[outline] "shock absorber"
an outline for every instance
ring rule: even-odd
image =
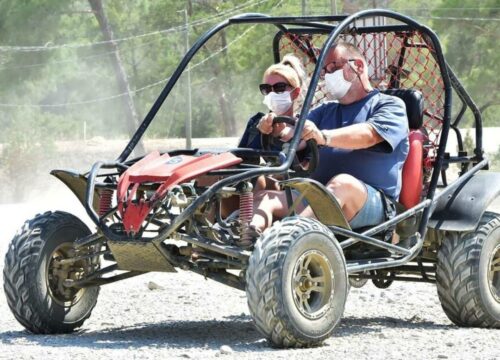
[[[108,212],[111,208],[113,192],[113,190],[109,189],[100,189],[99,192],[99,216],[101,217]]]
[[[252,219],[254,213],[253,208],[253,185],[249,182],[243,182],[237,185],[237,190],[240,196],[239,205],[240,242],[244,244],[251,243],[252,241],[252,235],[249,226]]]

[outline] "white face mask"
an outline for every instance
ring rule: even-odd
[[[289,110],[293,103],[291,96],[291,91],[289,92],[284,92],[279,94],[274,92],[270,92],[269,94],[264,97],[263,103],[272,111],[278,115],[281,115],[285,113]]]
[[[345,80],[342,69],[340,69],[333,72],[334,73],[329,73],[325,74],[325,81],[326,89],[331,96],[332,100],[338,100],[342,98],[346,95],[350,88],[352,84],[350,81]]]

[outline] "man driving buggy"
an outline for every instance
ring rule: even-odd
[[[345,42],[341,42],[332,46],[327,54],[322,72],[326,89],[333,101],[324,103],[310,112],[305,123],[301,136],[303,140],[315,139],[319,147],[319,166],[310,177],[325,185],[337,200],[350,226],[354,229],[378,224],[386,219],[386,197],[394,201],[398,199],[402,181],[402,168],[408,152],[408,124],[404,102],[399,98],[384,94],[370,86],[367,62],[356,46]],[[250,226],[259,232],[271,225],[274,220],[284,217],[288,211],[286,196],[284,191],[262,190],[255,194],[255,213]],[[273,123],[274,114],[268,114],[261,119],[257,127],[264,134],[276,133]],[[311,208],[301,204],[296,210],[300,216],[314,216]]]

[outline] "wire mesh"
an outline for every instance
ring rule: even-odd
[[[427,172],[431,172],[437,153],[444,115],[444,84],[431,42],[420,31],[392,31],[343,35],[343,39],[357,46],[366,59],[368,65],[370,81],[373,87],[382,90],[394,88],[415,89],[420,91],[424,98],[424,116],[423,127],[428,137],[423,166]],[[284,54],[292,53],[302,60],[308,77],[312,76],[316,63],[316,58],[327,38],[327,34],[308,34],[289,32],[282,34],[279,41],[279,49],[280,59]],[[316,107],[328,99],[324,86],[324,82],[320,81],[316,90],[312,107]]]

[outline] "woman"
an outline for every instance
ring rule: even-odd
[[[271,65],[264,73],[263,79],[263,83],[258,86],[264,98],[263,103],[267,106],[270,112],[266,114],[259,112],[250,119],[248,123],[245,131],[237,147],[247,148],[262,149],[263,147],[261,134],[272,134],[273,136],[288,140],[293,131],[284,124],[280,124],[272,125],[272,119],[277,116],[293,116],[300,105],[299,101],[301,97],[305,74],[303,67],[299,59],[293,55],[289,54],[284,56],[283,60],[279,63]]]
[[[263,83],[259,85],[260,92],[264,95],[263,103],[267,106],[270,111],[266,114],[259,112],[250,119],[243,135],[239,142],[238,147],[243,148],[263,149],[262,135],[271,135],[279,138],[283,141],[288,141],[294,133],[292,128],[283,123],[272,125],[273,118],[277,116],[288,116],[293,117],[294,113],[298,108],[305,76],[305,72],[299,59],[293,55],[289,54],[284,56],[281,62],[270,66],[263,74]],[[260,234],[261,230],[245,221],[240,224],[242,233],[237,244],[246,248],[253,246],[254,241]],[[239,211],[234,211],[242,206],[239,197],[234,196],[221,201],[221,216],[229,215],[229,218],[239,216]],[[268,190],[278,190],[277,180],[269,176],[261,176],[255,181],[253,192],[258,196]],[[281,150],[280,145],[271,145],[271,150]]]
[[[278,124],[272,125],[272,119],[277,116],[293,116],[295,112],[299,108],[305,76],[305,72],[299,59],[292,54],[285,55],[280,63],[274,64],[267,68],[263,76],[263,82],[259,86],[261,94],[264,95],[263,103],[268,107],[269,111],[267,114],[260,112],[253,116],[248,122],[247,126],[243,135],[239,142],[238,147],[243,148],[263,149],[262,138],[263,134],[275,136],[284,141],[289,140],[293,134],[293,129],[285,124]],[[223,200],[221,206],[221,213],[223,217],[232,214],[230,217],[234,217],[238,216],[238,212],[234,210],[239,209],[239,197],[235,196]],[[253,192],[257,193],[263,190],[278,190],[277,180],[272,177],[267,177],[261,176],[255,182]],[[271,145],[271,150],[282,150],[278,145]],[[253,242],[245,243],[244,241],[239,245],[246,246],[250,246]]]

